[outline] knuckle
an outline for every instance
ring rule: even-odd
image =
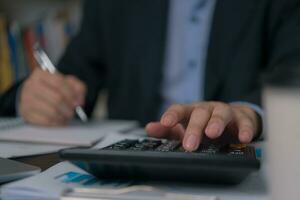
[[[216,105],[216,108],[225,112],[232,112],[232,109],[230,105],[226,103],[220,102],[219,101]]]
[[[220,104],[220,108],[228,112],[232,112],[232,109],[230,105],[228,104],[222,103],[224,104]]]
[[[222,124],[226,122],[225,118],[223,117],[225,116],[217,115],[219,114],[215,115],[211,118],[210,122],[211,121],[219,123],[223,123]]]
[[[65,81],[64,77],[62,75],[58,74],[57,74],[53,76],[52,75],[53,80],[53,84],[57,86],[58,87],[62,87]]]
[[[227,107],[229,105],[227,103],[221,102],[216,102],[216,105],[222,107]]]
[[[200,130],[202,126],[202,125],[199,121],[195,120],[190,120],[189,124],[188,125],[189,130],[200,131]]]
[[[241,127],[243,127],[244,129],[248,128],[246,129],[251,129],[251,131],[254,127],[252,122],[250,121],[252,120],[245,119],[241,121]]]
[[[206,115],[210,115],[211,113],[211,112],[208,106],[202,105],[197,105],[193,112],[193,113],[197,113]]]
[[[168,108],[170,109],[167,109],[166,113],[171,114],[177,116],[179,112],[180,113],[184,112],[184,106],[180,104],[176,104],[172,105]]]
[[[197,137],[199,137],[201,135],[202,131],[202,130],[201,126],[200,126],[196,124],[189,124],[189,125],[186,131],[186,135],[193,135]]]
[[[257,115],[255,111],[250,108],[246,107],[245,106],[245,110],[242,111],[245,116],[254,124],[256,121],[256,117]]]
[[[171,105],[169,109],[170,110],[177,110],[175,111],[179,110],[183,110],[183,105],[181,104],[173,104],[175,105]]]
[[[167,117],[172,116],[174,118],[175,117],[177,119],[178,114],[176,114],[178,113],[172,110],[168,110],[162,115],[162,119],[163,119]]]

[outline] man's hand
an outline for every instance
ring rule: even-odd
[[[47,126],[61,126],[67,124],[74,116],[74,110],[76,106],[80,106],[84,104],[86,89],[85,85],[79,80],[75,77],[69,75],[65,76],[59,73],[55,74],[51,74],[40,69],[36,69],[24,83],[21,90],[20,94],[19,111],[21,115],[27,122],[38,125]]]
[[[163,115],[160,122],[151,122],[146,126],[146,130],[149,136],[162,138],[170,138],[182,140],[184,148],[188,151],[193,151],[197,149],[203,138],[204,134],[211,139],[215,139],[220,137],[225,129],[234,134],[236,134],[241,143],[250,143],[260,130],[260,119],[254,110],[246,106],[225,104],[220,102],[202,102],[204,103],[199,103],[184,105],[172,105]]]

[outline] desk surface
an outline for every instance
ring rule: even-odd
[[[168,187],[173,190],[191,193],[194,194],[198,194],[212,196],[216,196],[220,199],[217,200],[267,200],[268,198],[265,179],[265,168],[264,166],[259,172],[251,174],[248,178],[238,185],[232,186],[210,185],[194,185],[168,184],[167,188]],[[15,159],[28,164],[39,166],[43,171],[50,167],[56,164],[60,161],[58,154],[48,154],[46,155],[38,156]]]
[[[36,156],[28,157],[19,158],[15,159],[15,160],[28,164],[40,167],[42,170],[43,171],[56,164],[60,162],[61,161],[57,153],[52,153],[54,154],[49,154]]]

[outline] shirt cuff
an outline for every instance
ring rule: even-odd
[[[264,132],[264,128],[266,123],[265,122],[265,115],[263,109],[259,106],[255,104],[248,102],[241,101],[237,101],[235,102],[231,102],[230,105],[239,105],[246,106],[252,109],[258,114],[261,119],[261,132],[258,137],[254,138],[257,140],[263,140]]]

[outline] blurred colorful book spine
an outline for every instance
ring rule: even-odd
[[[8,42],[8,36],[6,28],[7,26],[6,20],[2,17],[0,15],[0,91],[4,91],[8,89],[11,84],[14,80],[13,69],[10,56],[10,48]]]
[[[0,15],[0,94],[4,92],[15,82],[21,80],[30,74],[37,66],[37,64],[33,56],[33,44],[38,41],[49,55],[50,59],[55,63],[58,61],[70,39],[75,35],[79,23],[72,18],[70,11],[66,10],[60,10],[55,13],[51,13],[46,16],[41,18],[30,24],[22,25],[15,21],[11,21],[6,18],[4,14]]]

